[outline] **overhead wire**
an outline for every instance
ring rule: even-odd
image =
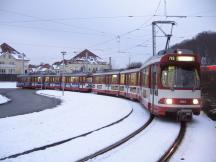
[[[48,22],[56,24],[58,24],[74,28],[79,29],[86,29],[96,32],[103,34],[105,34],[105,32],[103,31],[101,31],[87,27],[82,27],[73,25],[60,22],[53,20],[49,19],[51,20],[47,21]],[[3,9],[0,8],[0,11],[11,13],[13,14],[22,16],[35,19],[37,20],[46,22],[47,19],[45,19],[38,17],[22,13],[21,12],[11,11]]]
[[[157,6],[155,12],[154,10],[154,14],[150,16],[150,18],[146,20],[146,21],[136,28],[126,32],[118,35],[118,36],[122,37],[132,33],[139,30],[145,26],[145,27],[150,26],[152,25],[148,24],[150,25],[146,25],[151,19],[152,21],[152,19],[157,12],[159,8],[161,1],[162,0],[159,0],[159,2]],[[117,39],[115,38],[117,37],[113,37],[113,38],[106,40],[102,42],[100,42],[89,47],[89,48],[105,44],[106,43],[110,42]]]

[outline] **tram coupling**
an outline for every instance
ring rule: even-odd
[[[178,111],[177,114],[177,121],[181,121],[188,122],[192,120],[192,110],[190,110],[182,109]]]

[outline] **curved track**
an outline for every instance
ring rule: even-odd
[[[124,138],[111,145],[100,150],[92,154],[82,158],[76,161],[77,162],[83,162],[94,158],[107,152],[112,150],[117,147],[123,144],[138,134],[146,128],[152,121],[154,117],[155,116],[151,115],[146,123],[141,127]]]
[[[186,124],[185,122],[181,122],[181,127],[178,135],[174,142],[166,152],[161,157],[158,161],[159,162],[167,162],[177,149],[181,142],[184,137],[186,130]]]
[[[18,157],[24,155],[37,151],[41,150],[45,150],[45,149],[53,147],[70,141],[76,139],[80,137],[83,137],[98,131],[102,129],[107,128],[116,124],[117,124],[122,121],[129,117],[132,114],[133,110],[132,108],[131,111],[126,115],[120,119],[116,121],[104,126],[88,132],[86,133],[84,133],[80,135],[66,139],[53,143],[39,147],[35,148],[19,153],[14,154],[6,157],[0,158],[0,161],[4,160]]]

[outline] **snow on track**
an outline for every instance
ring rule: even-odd
[[[59,97],[63,100],[62,104],[58,106],[54,109],[50,109],[35,113],[0,119],[0,127],[1,133],[0,144],[0,158],[4,157],[48,144],[52,143],[76,136],[109,124],[120,119],[128,114],[132,109],[129,101],[116,98],[91,94],[72,92],[65,92],[65,96],[62,97],[60,91],[54,91],[44,90],[40,92]]]
[[[215,156],[216,150],[216,122],[209,119],[206,115],[202,113],[202,114],[198,116],[194,116],[194,117],[193,121],[187,124],[187,128],[186,133],[181,145],[180,146],[177,150],[173,157],[170,160],[170,162],[183,162],[181,161],[188,162],[216,162],[216,154]]]
[[[154,162],[158,160],[160,156],[164,154],[164,153],[174,141],[178,134],[180,127],[179,123],[175,123],[167,121],[164,121],[156,118],[153,121],[143,132],[136,136],[127,143],[108,153],[100,156],[92,160],[92,161],[101,162],[122,161],[127,162],[133,162],[131,161],[140,162],[144,162],[142,161],[150,162]]]
[[[134,110],[132,114],[127,118],[123,121],[111,127],[106,128],[99,131],[91,134],[85,137],[79,138],[63,144],[55,147],[49,148],[45,150],[34,152],[33,153],[18,157],[14,159],[9,159],[5,161],[26,162],[30,161],[33,162],[45,162],[49,161],[50,162],[56,161],[68,162],[75,161],[85,156],[95,152],[100,149],[105,147],[123,138],[138,128],[142,125],[147,121],[149,117],[149,113],[142,108],[139,104],[140,103],[134,103],[130,101],[128,101],[133,108]],[[116,110],[117,113],[120,110]],[[124,100],[122,101],[126,101],[128,100]]]

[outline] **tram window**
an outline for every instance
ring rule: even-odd
[[[172,66],[168,66],[162,70],[161,80],[162,84],[164,87],[173,88],[191,88],[198,87],[199,85],[199,76],[197,71],[195,68],[183,67]]]
[[[71,77],[71,81],[72,83],[79,82],[79,77]]]
[[[130,78],[130,84],[132,85],[136,85],[137,77],[136,79],[137,75],[136,73],[131,73]]]
[[[120,84],[125,84],[125,74],[121,74],[120,77]]]
[[[166,68],[162,71],[162,75],[161,80],[163,86],[166,87],[172,87],[174,80],[174,76],[175,70],[174,66],[168,66],[170,67]]]
[[[83,83],[86,82],[86,76],[85,78],[83,75],[82,80]]]
[[[95,77],[95,81],[98,85],[98,83],[104,83],[104,76],[97,76]]]
[[[65,82],[67,83],[70,82],[70,79],[67,75],[65,78]]]
[[[55,82],[59,82],[59,77],[56,77],[54,78]]]
[[[143,75],[142,84],[142,86],[147,87],[149,82],[148,78],[149,76],[149,68],[144,68],[142,71]]]
[[[49,82],[49,77],[45,77],[45,82]]]
[[[115,85],[112,85],[111,88],[113,90],[119,90],[119,87]]]
[[[117,84],[118,82],[118,75],[112,75],[112,84]]]
[[[136,87],[130,87],[130,92],[135,93],[136,93]]]
[[[124,91],[124,86],[120,86],[119,89],[119,91]]]
[[[87,83],[92,83],[92,77],[87,77],[86,80]]]

